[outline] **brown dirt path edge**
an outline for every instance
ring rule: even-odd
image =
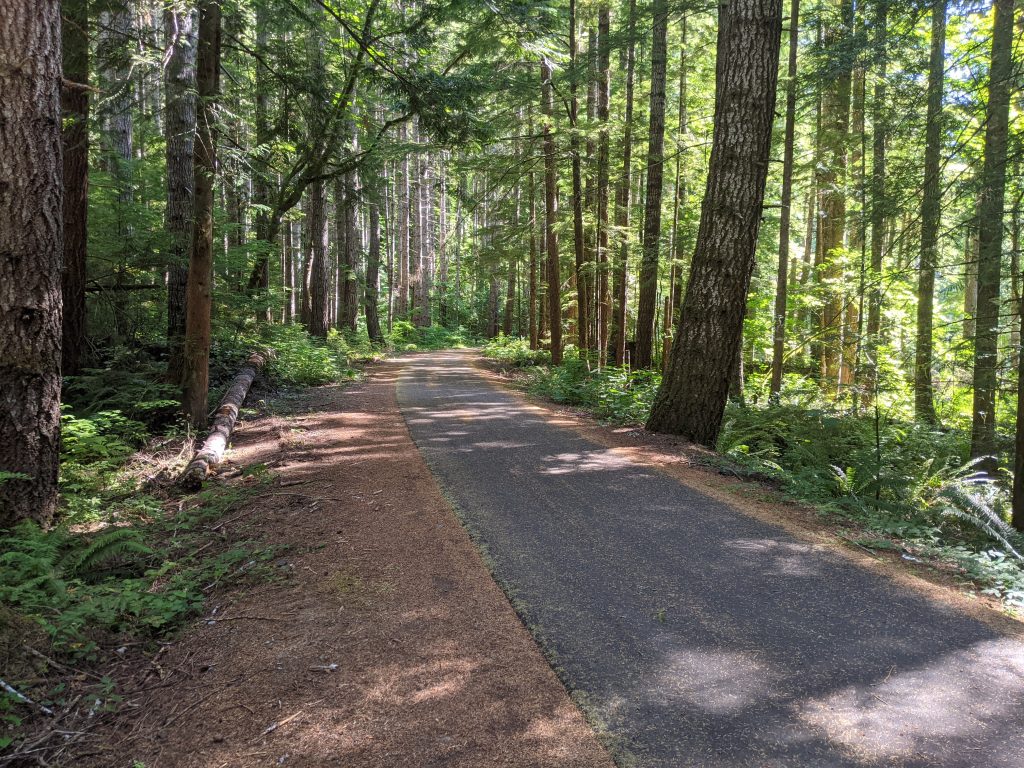
[[[372,366],[363,380],[349,386],[310,390],[300,415],[265,418],[240,426],[232,456],[240,464],[271,463],[283,486],[256,500],[250,525],[273,541],[292,547],[278,565],[291,572],[288,579],[237,594],[215,614],[228,620],[200,623],[160,658],[162,669],[177,671],[166,686],[149,691],[109,741],[116,745],[117,765],[153,768],[218,768],[230,766],[451,767],[611,768],[613,763],[524,628],[441,493],[409,435],[395,400],[395,380],[401,361]]]

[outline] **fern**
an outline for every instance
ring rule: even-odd
[[[1020,562],[1024,563],[1024,557],[1014,543],[1020,539],[1020,535],[1004,519],[999,490],[987,475],[975,472],[951,480],[940,489],[937,498],[941,505],[941,514],[967,523],[981,531],[1000,544],[1006,552]],[[971,467],[977,462],[973,462],[966,467]]]
[[[154,551],[144,543],[139,533],[132,528],[118,527],[107,530],[95,537],[84,550],[71,552],[62,564],[64,570],[72,575],[84,578],[115,560],[121,559],[129,555],[149,556]]]

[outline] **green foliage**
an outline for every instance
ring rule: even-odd
[[[566,354],[566,362],[559,367],[537,369],[529,385],[530,390],[558,402],[583,407],[594,412],[600,418],[619,423],[643,423],[649,413],[660,379],[659,375],[650,371],[631,371],[625,368],[608,367],[603,369],[592,368],[588,361],[579,358],[569,350]]]
[[[389,348],[399,352],[406,351],[449,349],[454,348],[462,348],[472,345],[475,341],[466,329],[461,326],[453,329],[440,325],[434,325],[423,327],[416,326],[411,322],[404,320],[397,320],[393,322],[391,332],[386,335],[386,341]]]
[[[292,385],[319,385],[351,378],[355,374],[349,365],[349,348],[345,338],[333,330],[327,340],[319,339],[308,334],[302,326],[296,325],[269,326],[263,340],[276,351],[276,357],[268,364],[268,373],[275,382]]]
[[[509,338],[500,333],[498,336],[486,342],[482,349],[484,355],[503,363],[519,367],[525,367],[546,364],[550,363],[550,353],[544,349],[532,350],[529,345],[529,341],[520,337],[509,336]]]
[[[65,524],[47,531],[28,521],[0,536],[0,605],[38,623],[48,633],[57,652],[77,656],[91,656],[103,636],[163,637],[202,607],[207,586],[249,571],[272,556],[272,549],[257,549],[252,542],[240,542],[210,552],[208,523],[260,487],[257,483],[245,490],[215,489],[199,496],[199,504],[169,515],[152,502],[153,517],[135,518],[87,532]]]
[[[76,414],[86,416],[103,412],[119,412],[127,418],[144,423],[151,430],[165,428],[177,419],[180,408],[180,389],[166,381],[165,365],[149,359],[144,353],[132,354],[125,350],[113,350],[104,367],[86,369],[80,375],[65,377],[62,394],[63,401]]]

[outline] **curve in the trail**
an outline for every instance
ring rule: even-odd
[[[469,354],[452,352],[411,357],[398,382],[399,401],[412,435],[438,479],[488,552],[493,570],[571,688],[610,735],[628,764],[644,767],[715,766],[922,766],[1016,768],[1024,767],[1024,646],[972,619],[899,586],[825,548],[814,547],[697,492],[666,475],[623,458],[571,430],[551,424],[513,394],[495,386],[473,368]]]

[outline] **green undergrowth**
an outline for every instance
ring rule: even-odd
[[[389,350],[395,352],[405,352],[450,349],[454,348],[458,349],[476,345],[478,341],[471,332],[461,326],[454,329],[439,325],[420,327],[407,320],[394,320],[390,333],[386,333],[386,345]]]
[[[827,404],[815,388],[793,384],[774,405],[729,404],[717,448],[719,457],[705,460],[726,471],[770,483],[791,499],[810,504],[834,524],[854,530],[853,541],[870,549],[892,549],[909,559],[936,558],[1019,614],[1024,612],[1024,537],[1009,526],[1009,478],[1005,473],[993,479],[978,472],[975,463],[968,461],[969,436],[961,430],[922,426],[895,408],[854,412]],[[499,337],[483,347],[484,354],[503,363],[524,367],[528,391],[554,401],[584,409],[611,423],[641,425],[647,420],[661,377],[655,372],[609,367],[600,370],[568,346],[562,366],[549,367],[520,340]]]

